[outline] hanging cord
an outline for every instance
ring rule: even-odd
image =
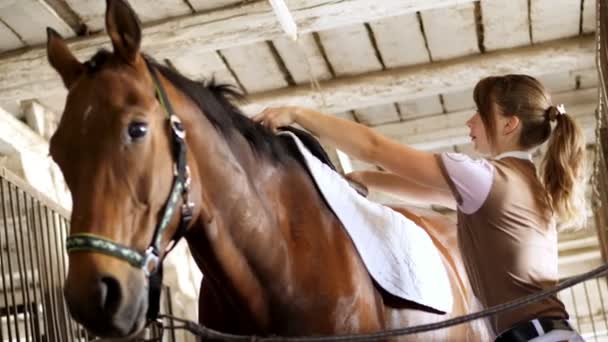
[[[321,101],[321,106],[320,110],[327,108],[326,98],[323,92],[318,78],[316,75],[314,68],[303,44],[301,38],[293,42],[299,52],[303,57],[306,65],[307,73],[309,77],[309,82],[312,93],[311,96],[313,98],[318,97]]]

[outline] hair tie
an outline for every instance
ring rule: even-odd
[[[546,113],[548,121],[553,121],[557,120],[557,117],[561,115],[565,115],[566,114],[566,110],[564,104],[560,104],[556,106],[551,106],[547,109]]]

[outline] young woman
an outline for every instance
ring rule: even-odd
[[[507,302],[554,286],[558,281],[557,225],[580,224],[584,219],[583,177],[585,150],[584,137],[579,127],[561,106],[552,105],[549,94],[536,79],[525,74],[483,78],[475,87],[474,95],[477,111],[467,122],[475,149],[489,158],[473,159],[458,153],[435,154],[414,149],[391,140],[362,125],[299,107],[268,108],[253,119],[273,129],[296,123],[354,157],[380,166],[389,172],[359,172],[349,176],[372,189],[379,189],[428,203],[458,208],[459,245],[464,258],[467,272],[476,296],[484,306],[488,307]],[[562,303],[556,296],[491,317],[490,322],[498,341],[583,341],[567,322],[568,315]],[[539,177],[531,158],[531,151],[548,140],[547,151]]]

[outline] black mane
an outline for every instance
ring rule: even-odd
[[[240,133],[249,143],[255,152],[269,157],[274,161],[280,162],[291,156],[301,160],[301,157],[291,138],[277,136],[268,129],[248,118],[234,105],[232,101],[244,102],[244,95],[233,86],[226,84],[217,84],[213,78],[209,81],[194,81],[182,75],[178,72],[153,60],[148,56],[144,56],[149,65],[158,71],[177,88],[189,97],[201,110],[214,127],[226,137],[230,138],[231,134]],[[294,133],[315,156],[335,170],[335,167],[319,142],[309,133],[292,127],[288,127],[283,129]],[[85,65],[89,73],[93,73],[99,70],[111,57],[112,53],[103,49],[97,52]]]
[[[176,87],[188,95],[201,110],[215,127],[228,138],[232,133],[237,132],[244,136],[256,152],[270,156],[273,160],[280,161],[289,156],[295,156],[291,138],[284,138],[278,137],[265,127],[256,123],[244,115],[230,100],[244,102],[244,96],[234,86],[226,84],[217,84],[214,79],[207,82],[195,81],[189,79],[168,67],[152,62],[151,64],[167,79]],[[294,133],[315,156],[335,170],[335,167],[318,141],[308,133],[292,127],[288,127],[284,129]],[[296,152],[298,159],[300,154]]]

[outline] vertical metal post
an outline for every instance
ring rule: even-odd
[[[9,198],[11,203],[11,211],[13,218],[13,223],[15,238],[16,253],[17,257],[20,276],[21,291],[22,299],[21,304],[23,308],[24,334],[26,342],[30,342],[30,333],[27,331],[31,331],[33,336],[33,329],[30,330],[30,325],[27,318],[31,316],[28,308],[31,302],[30,299],[29,290],[28,273],[26,267],[24,242],[23,239],[23,230],[20,201],[19,190],[16,186],[12,186],[12,190],[9,194]]]
[[[589,294],[587,286],[587,282],[583,282],[582,284],[584,288],[585,296],[588,307],[590,320],[591,321],[592,329],[594,336],[594,338],[597,342],[598,334],[595,325],[595,321],[589,296]]]
[[[11,329],[10,325],[11,317],[11,310],[14,317],[12,318],[14,325],[15,332],[15,336],[16,340],[20,340],[20,336],[18,326],[18,319],[17,315],[16,308],[15,288],[13,279],[14,275],[12,267],[12,261],[10,249],[10,241],[8,233],[8,229],[7,210],[6,208],[8,196],[7,192],[11,190],[6,190],[10,185],[6,183],[2,183],[2,188],[0,191],[0,200],[4,208],[3,212],[3,216],[5,224],[5,237],[4,241],[6,241],[8,250],[7,257],[9,285],[9,291],[11,295],[12,305],[7,302],[5,303],[8,307],[7,308],[7,326],[9,330],[9,338],[11,338]],[[11,217],[11,224],[14,218]]]
[[[596,278],[595,280],[597,284],[599,297],[600,298],[601,306],[601,310],[605,327],[608,334],[608,321],[607,316],[605,303],[604,301],[601,283],[602,280],[605,280],[605,278],[599,279],[601,278]]]
[[[32,276],[32,289],[33,301],[31,307],[33,318],[34,339],[37,341],[41,340],[42,333],[40,325],[40,314],[39,309],[40,301],[42,297],[40,290],[40,271],[39,267],[35,234],[35,223],[32,214],[33,206],[33,198],[28,195],[24,200],[24,210],[27,216],[27,238],[28,244],[27,248],[29,252],[30,269]],[[36,264],[33,263],[36,259]]]
[[[571,287],[570,290],[572,297],[575,314],[576,319],[577,329],[580,333],[581,330],[580,321],[580,317],[577,304],[576,303],[576,298],[575,293],[573,287]]]
[[[52,285],[51,281],[49,280],[50,272],[48,265],[48,257],[45,252],[46,248],[45,243],[48,237],[45,233],[47,229],[44,222],[43,209],[39,204],[36,208],[38,225],[37,229],[39,233],[39,239],[36,240],[39,242],[40,262],[40,268],[43,281],[43,285],[42,289],[43,293],[43,310],[48,329],[46,336],[52,340],[59,340],[58,334],[59,328],[53,314],[53,304],[49,291]]]

